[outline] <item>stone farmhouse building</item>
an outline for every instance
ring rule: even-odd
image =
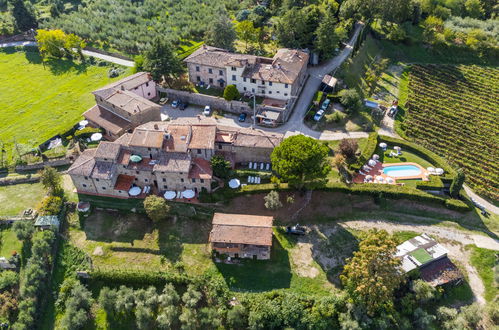
[[[270,259],[270,255],[272,244],[272,240],[273,230],[272,232],[273,217],[269,216],[263,216],[236,214],[215,213],[212,222],[212,229],[209,236],[209,241],[212,249],[218,253],[237,258]]]
[[[260,130],[234,128],[216,125],[216,121],[212,119],[194,119],[191,121],[151,122],[139,126],[131,133],[126,133],[113,142],[102,141],[97,148],[85,150],[69,169],[68,173],[72,179],[78,193],[126,198],[130,198],[129,191],[132,187],[140,187],[142,192],[138,197],[143,199],[149,193],[157,194],[169,190],[180,191],[191,189],[198,193],[204,189],[210,193],[213,175],[209,160],[215,155],[222,155],[234,166],[238,163],[246,163],[250,161],[270,162],[270,153],[282,140],[282,134],[267,133]]]
[[[309,58],[308,54],[299,50],[287,49],[279,49],[273,58],[242,54],[231,53],[227,50],[204,45],[185,59],[188,69],[190,82],[197,84],[201,83],[218,88],[223,88],[227,85],[235,85],[240,93],[251,93],[263,97],[276,100],[287,101],[298,95],[307,76],[306,70]]]
[[[107,139],[114,140],[124,133],[132,130],[139,125],[152,121],[161,121],[160,112],[161,107],[150,100],[157,97],[156,85],[149,73],[144,72],[140,72],[108,85],[93,92],[97,104],[82,114],[91,126],[102,128]]]

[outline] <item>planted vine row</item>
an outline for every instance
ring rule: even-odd
[[[497,201],[499,197],[499,68],[483,67],[471,65],[413,65],[411,71],[409,79],[409,96],[406,106],[406,114],[402,126],[407,136],[428,148],[446,157],[447,161],[457,168],[462,168],[467,176],[466,181],[474,191],[479,194]]]

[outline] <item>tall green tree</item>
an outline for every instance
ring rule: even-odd
[[[163,78],[179,75],[183,70],[182,64],[174,52],[174,46],[158,37],[154,39],[149,49],[145,52],[144,57],[143,69],[151,73],[154,80],[158,82],[161,82]]]
[[[312,138],[301,135],[296,135],[287,138],[278,146],[274,149],[271,155],[272,166],[279,176],[292,185],[298,188],[303,188],[305,184],[325,180],[331,168],[328,159],[329,148]]]
[[[414,6],[412,0],[399,0],[395,1],[391,0],[345,0],[340,7],[340,15],[345,18],[380,18],[385,21],[399,23],[403,22],[412,17]]]
[[[236,31],[238,38],[245,42],[245,50],[249,49],[248,48],[248,45],[257,41],[260,33],[260,29],[255,27],[254,28],[253,22],[252,22],[248,20],[244,20],[246,21],[239,22],[236,26]]]
[[[320,53],[321,58],[326,59],[331,58],[334,54],[335,49],[339,46],[339,42],[346,37],[346,31],[342,27],[336,26],[337,20],[335,16],[331,12],[327,12],[323,19],[320,23],[315,33],[316,37],[314,42],[316,50]]]
[[[155,222],[166,220],[169,215],[170,207],[164,199],[158,196],[154,195],[148,195],[144,201],[144,208],[149,218]]]
[[[43,187],[47,190],[50,195],[57,195],[62,192],[62,188],[61,184],[62,180],[61,174],[54,168],[49,166],[45,166],[43,170],[40,173],[40,177]]]
[[[212,46],[225,49],[232,51],[234,50],[234,43],[237,37],[237,35],[234,26],[229,17],[225,15],[221,15],[213,24],[211,24],[206,33],[204,39],[205,43]]]
[[[464,172],[460,169],[459,169],[456,176],[452,182],[450,188],[450,195],[455,198],[460,196],[459,195],[465,180],[465,176]]]
[[[373,316],[378,313],[388,312],[393,310],[394,291],[398,288],[405,278],[400,271],[401,260],[394,256],[396,251],[397,243],[386,231],[371,230],[363,240],[359,243],[359,251],[354,252],[354,256],[348,260],[340,277],[340,278],[346,289],[354,301],[366,308],[368,315]]]
[[[13,17],[14,17],[16,29],[20,31],[20,32],[24,32],[32,28],[36,28],[38,24],[33,6],[28,2],[21,0],[10,0],[10,10]]]
[[[223,96],[225,100],[231,101],[239,98],[240,96],[240,94],[235,85],[227,85],[224,90]]]

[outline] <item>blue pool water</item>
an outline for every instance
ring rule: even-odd
[[[383,173],[387,175],[395,178],[400,177],[412,176],[416,176],[421,174],[421,169],[418,167],[414,165],[395,165],[393,166],[384,167],[383,169]]]

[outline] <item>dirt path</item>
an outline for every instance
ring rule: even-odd
[[[470,263],[470,257],[469,252],[464,249],[464,245],[472,244],[494,250],[499,252],[499,243],[491,238],[480,235],[471,234],[455,229],[432,226],[418,224],[400,223],[394,223],[386,221],[374,220],[358,220],[354,221],[349,221],[339,222],[339,225],[348,228],[361,230],[374,229],[383,229],[390,233],[396,231],[414,231],[420,233],[425,233],[444,239],[440,243],[449,250],[449,254],[453,259],[457,260],[463,264],[468,274],[468,281],[477,302],[481,304],[485,304],[484,293],[485,289],[483,283],[476,270]]]

